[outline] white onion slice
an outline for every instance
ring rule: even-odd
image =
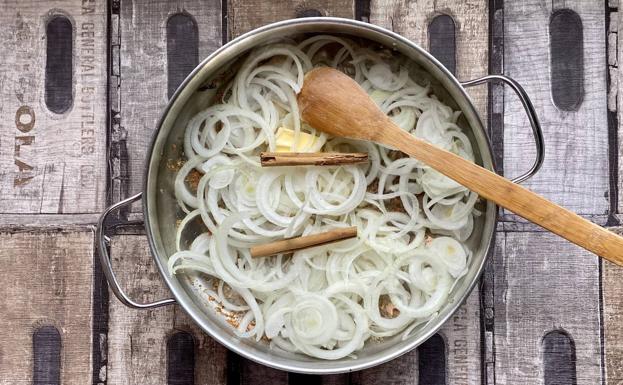
[[[183,152],[187,160],[174,177],[175,197],[183,213],[175,235],[176,252],[169,257],[167,267],[169,274],[194,274],[206,279],[203,291],[237,322],[234,331],[240,338],[270,339],[269,347],[285,354],[298,353],[330,361],[355,356],[370,338],[412,338],[425,325],[435,319],[470,266],[471,252],[465,243],[474,230],[478,196],[419,161],[390,148],[371,143],[327,136],[301,120],[296,96],[303,84],[305,73],[315,66],[333,66],[353,77],[395,124],[405,131],[473,162],[474,156],[472,145],[457,123],[461,111],[455,111],[431,92],[431,78],[420,71],[410,73],[391,53],[361,47],[348,39],[326,35],[317,35],[294,44],[290,38],[250,51],[217,103],[196,113],[185,127]],[[369,164],[325,167],[314,166],[261,168],[258,157],[262,151],[276,151],[276,131],[282,126],[294,132],[284,145],[292,151],[331,152],[368,152]],[[283,238],[317,233],[344,226],[357,226],[358,238],[329,245],[263,258],[251,258],[249,247]],[[301,148],[300,133],[312,134],[318,138]],[[196,171],[201,174],[195,192],[188,181],[196,179]],[[199,217],[207,229],[193,227]]]

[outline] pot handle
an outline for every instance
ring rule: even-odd
[[[528,95],[521,85],[512,78],[502,75],[488,75],[477,79],[461,82],[462,86],[467,88],[473,86],[491,82],[501,82],[510,87],[516,94],[520,100],[528,117],[532,130],[536,147],[536,158],[534,163],[528,171],[522,175],[513,179],[512,182],[516,183],[520,183],[530,178],[536,174],[541,167],[544,159],[544,143],[542,130],[534,107]]]
[[[108,215],[112,212],[130,204],[140,198],[143,193],[139,193],[124,200],[112,205],[105,210],[99,218],[95,234],[96,240],[96,246],[99,256],[101,265],[109,286],[119,301],[130,308],[141,309],[150,309],[176,303],[175,299],[171,298],[161,300],[149,303],[138,303],[131,299],[122,289],[114,274],[108,250],[109,237],[105,233],[105,221]]]

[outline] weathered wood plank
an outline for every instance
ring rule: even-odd
[[[592,216],[607,214],[610,204],[608,197],[609,189],[607,147],[608,139],[606,93],[606,51],[604,35],[604,8],[600,4],[576,1],[566,1],[563,6],[572,10],[561,10],[562,2],[527,1],[523,2],[504,2],[504,72],[519,81],[530,95],[539,115],[544,130],[546,153],[544,166],[537,176],[526,183],[528,187],[581,214]],[[597,257],[545,232],[514,232],[499,235],[498,242],[504,242],[495,259],[494,308],[495,378],[498,383],[530,384],[546,380],[561,383],[593,384],[601,379],[599,308],[599,271]],[[529,167],[534,157],[533,142],[525,113],[508,89],[504,96],[504,172],[507,177],[517,176]],[[575,48],[582,51],[583,61],[570,66],[565,52]],[[550,77],[553,71],[568,73],[563,77]],[[573,27],[572,22],[579,19],[582,28]]]
[[[91,383],[92,371],[92,312],[93,234],[89,232],[44,231],[37,233],[18,233],[0,232],[0,261],[2,265],[0,272],[0,285],[3,289],[0,304],[2,323],[0,330],[0,385],[31,384],[35,381],[53,381],[60,378],[60,383],[82,385]],[[54,327],[60,337],[60,356],[56,353],[59,349],[54,347]],[[37,329],[45,332],[37,334],[37,344],[32,340]],[[55,361],[60,362],[60,373],[55,372]],[[33,348],[38,352],[35,358]]]
[[[417,349],[391,361],[372,368],[351,373],[351,385],[358,385],[394,384],[396,385],[409,384],[418,384],[418,374],[419,366]]]
[[[504,73],[521,83],[529,94],[538,113],[544,132],[546,155],[543,167],[539,173],[525,184],[529,188],[580,214],[604,214],[609,210],[608,191],[608,136],[606,106],[607,89],[606,80],[606,46],[604,37],[605,23],[604,7],[602,3],[577,0],[563,2],[564,6],[576,13],[581,19],[582,29],[579,34],[562,26],[558,28],[548,27],[552,12],[562,10],[551,2],[540,0],[504,2]],[[534,143],[528,121],[521,105],[508,88],[505,93],[504,173],[508,177],[518,176],[530,167],[535,156]],[[572,79],[560,79],[559,83],[552,85],[551,74],[554,70],[551,63],[550,34],[561,35],[554,40],[564,43],[552,48],[559,51],[579,44],[583,50],[583,68],[569,67],[569,74],[579,76],[583,71],[583,78],[578,80],[583,88],[581,102],[575,111],[564,111],[556,107],[552,99],[554,87],[559,88],[561,93],[571,92]],[[581,42],[572,36],[584,36]]]
[[[440,331],[440,335],[444,338],[446,346],[446,362],[447,384],[478,385],[482,383],[481,366],[481,337],[480,314],[480,293],[477,287],[470,295],[467,300],[457,311],[453,316],[443,327]]]
[[[228,37],[231,39],[251,30],[270,23],[291,18],[311,16],[329,16],[349,18],[354,18],[355,7],[354,0],[297,0],[293,1],[279,0],[275,1],[253,0],[228,0]]]
[[[488,71],[488,1],[480,0],[472,0],[459,2],[448,0],[435,1],[431,0],[413,2],[402,0],[371,0],[370,22],[392,30],[412,40],[427,50],[430,48],[428,28],[434,17],[443,14],[451,16],[455,22],[456,40],[456,77],[461,80],[467,80],[486,75]],[[487,116],[486,112],[487,92],[486,87],[479,87],[468,90],[484,120]]]
[[[620,294],[623,293],[623,268],[607,262],[603,262],[602,276],[603,288],[603,312],[604,346],[604,353],[606,384],[611,385],[619,384],[623,383],[623,367],[621,363],[623,360],[623,296]],[[620,234],[623,234],[623,228],[620,227],[613,230]]]
[[[39,228],[47,227],[48,228],[61,228],[65,229],[76,228],[84,228],[85,225],[95,225],[101,213],[87,213],[85,214],[68,214],[64,215],[52,214],[4,214],[0,215],[0,229]]]
[[[6,1],[0,19],[0,118],[0,213],[87,213],[101,211],[105,198],[106,106],[104,102],[106,94],[106,0],[79,1],[59,0],[43,3],[35,1]],[[66,58],[71,62],[73,53],[73,69],[65,70]],[[73,36],[65,36],[73,30]]]
[[[486,75],[488,71],[488,1],[475,1],[463,2],[441,1],[407,2],[400,0],[378,0],[371,2],[370,22],[390,29],[414,41],[427,49],[432,49],[446,65],[452,67],[454,55],[457,78],[466,80]],[[480,343],[480,311],[478,290],[474,290],[468,300],[440,332],[446,344],[447,383],[481,384]],[[455,36],[429,36],[429,25],[440,15],[448,15],[454,20],[455,26],[454,30]],[[417,359],[408,357],[400,359],[402,363],[396,383],[416,383],[418,376]],[[486,117],[487,87],[482,87],[469,90],[482,117]],[[374,383],[376,377],[374,373],[385,373],[376,369],[361,372],[361,378],[366,378],[366,383]],[[411,360],[416,360],[415,364],[410,366]],[[391,370],[391,363],[386,371]],[[367,380],[368,376],[374,380]]]
[[[549,233],[498,233],[498,241],[504,245],[495,256],[495,374],[497,383],[528,384],[540,383],[544,377],[544,364],[550,360],[544,358],[543,338],[550,331],[560,331],[568,335],[574,343],[576,360],[575,365],[578,385],[599,383],[601,376],[599,308],[599,277],[597,257]],[[573,367],[568,363],[557,363],[553,367]],[[571,378],[572,373],[561,373],[562,378]]]
[[[614,91],[609,94],[609,105],[616,104],[618,127],[618,151],[614,149],[618,156],[618,213],[623,214],[623,187],[622,183],[623,179],[623,97],[618,96],[623,94],[622,86],[623,88],[623,65],[616,68],[610,68],[610,73],[611,87]],[[619,19],[618,12],[611,12],[610,27],[611,34],[616,33],[616,44],[609,41],[609,47],[616,46],[609,51],[615,51],[609,55],[615,56],[614,62],[619,64],[619,58],[623,56],[622,52],[623,50],[623,27]]]
[[[246,359],[240,358],[240,385],[288,385],[288,372],[275,369],[262,365]]]
[[[108,384],[130,385],[147,384],[152,385],[167,384],[167,340],[178,331],[184,331],[193,336],[195,344],[194,352],[195,383],[226,384],[226,349],[206,335],[177,305],[151,310],[136,310],[125,307],[111,293],[109,307],[108,360],[107,374]],[[153,262],[145,236],[121,235],[112,238],[111,254],[116,274],[122,285],[133,298],[142,301],[159,299],[170,295]]]
[[[176,41],[167,37],[167,23],[170,17],[180,13],[189,14],[196,24],[198,35],[198,60],[201,60],[221,45],[221,0],[202,1],[194,0],[159,1],[137,0],[121,2],[119,18],[120,60],[120,81],[119,96],[122,101],[120,107],[116,139],[117,152],[111,162],[119,162],[112,178],[119,179],[118,191],[113,191],[113,199],[118,200],[125,198],[127,194],[135,194],[141,190],[143,181],[144,159],[159,116],[167,104],[169,84],[166,74],[174,72],[176,81],[183,79],[179,71],[168,71],[167,44]],[[183,35],[176,39],[184,39]],[[187,62],[185,68],[190,68]]]

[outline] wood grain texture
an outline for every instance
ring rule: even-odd
[[[605,100],[607,96],[606,74],[605,13],[603,3],[577,0],[563,2],[565,7],[571,9],[580,16],[583,28],[584,72],[583,84],[584,94],[581,103],[576,111],[561,111],[553,104],[551,80],[549,22],[552,12],[564,6],[552,8],[552,2],[538,0],[504,2],[504,73],[522,84],[530,96],[539,116],[543,128],[546,154],[543,166],[536,176],[525,182],[525,186],[555,202],[580,214],[604,214],[609,210],[608,191],[608,130]],[[504,175],[510,178],[520,175],[532,165],[535,155],[534,143],[528,121],[521,105],[509,89],[505,91],[504,120]]]
[[[449,321],[442,327],[439,333],[445,340],[446,348],[446,384],[480,385],[482,383],[481,366],[481,349],[480,294],[478,288],[475,288],[466,301],[457,311]]]
[[[623,94],[622,86],[623,88],[623,65],[616,68],[611,68],[611,84],[615,84],[616,91],[610,93],[615,95],[608,98],[613,99],[616,104],[618,127],[618,180],[619,184],[618,193],[618,213],[623,213],[623,188],[621,184],[623,180],[623,97],[618,96]],[[618,64],[619,57],[623,57],[623,53],[620,52],[623,50],[623,27],[619,21],[618,12],[614,12],[610,14],[618,16],[611,18],[610,30],[616,33],[616,49],[614,49],[614,55]],[[612,43],[608,45],[611,47]]]
[[[494,293],[495,305],[494,343],[495,355],[495,378],[497,383],[531,384],[549,379],[576,379],[578,384],[593,384],[601,380],[598,263],[595,257],[547,233],[517,232],[499,235],[498,242],[502,242],[502,249],[496,253]],[[539,115],[544,130],[546,153],[544,167],[526,185],[535,191],[581,214],[605,214],[609,207],[608,197],[607,119],[605,67],[604,9],[601,4],[566,0],[563,5],[579,14],[582,23],[584,68],[582,101],[576,111],[562,111],[555,107],[552,100],[550,49],[549,22],[551,13],[563,6],[561,2],[530,1],[514,2],[504,1],[504,73],[519,81],[530,95]],[[517,176],[529,167],[534,158],[534,147],[526,117],[515,97],[506,90],[504,97],[504,172],[507,177]],[[543,337],[554,329],[568,333],[575,345],[576,363],[564,362],[564,346],[543,344]],[[573,370],[577,373],[565,372],[552,375],[557,370]]]
[[[275,369],[241,358],[240,365],[240,385],[288,385],[288,372]]]
[[[577,385],[600,383],[601,375],[599,308],[599,287],[598,258],[548,233],[499,233],[497,242],[503,243],[495,256],[495,369],[496,382],[502,384],[529,384],[542,383],[544,376],[544,353],[543,336],[554,330],[561,330],[570,336],[575,346]]]
[[[108,358],[107,376],[109,384],[122,385],[167,385],[167,343],[170,337],[180,331],[186,332],[193,336],[195,343],[194,355],[195,383],[225,384],[226,374],[226,349],[206,335],[177,305],[150,310],[136,310],[125,307],[110,293],[109,313]],[[145,236],[121,235],[112,238],[111,255],[116,274],[122,285],[132,298],[141,301],[149,301],[170,296],[153,262]]]
[[[230,40],[242,34],[251,30],[270,23],[298,17],[315,16],[328,16],[348,18],[354,18],[354,0],[277,0],[273,1],[255,0],[228,0],[228,37]]]
[[[104,102],[106,94],[106,0],[83,1],[57,0],[43,3],[5,0],[2,4],[3,11],[0,15],[0,114],[3,122],[0,126],[0,213],[86,213],[102,211],[105,197],[106,106]],[[71,87],[73,102],[68,110],[57,114],[47,109],[45,92],[46,68],[54,69],[55,63],[46,63],[46,57],[52,61],[56,60],[53,53],[47,54],[46,28],[48,21],[57,15],[65,15],[72,22],[73,38],[73,83],[65,86]],[[70,72],[64,71],[64,76],[55,80],[65,82],[72,78]],[[50,46],[50,50],[61,50],[55,44],[68,41],[64,37]],[[58,32],[67,32],[72,29],[62,28]],[[71,96],[65,91],[64,97]]]
[[[461,80],[469,80],[488,74],[488,1],[482,0],[457,1],[443,0],[408,1],[403,0],[370,0],[370,22],[392,30],[413,41],[428,50],[430,46],[428,29],[431,22],[436,16],[443,14],[451,16],[455,22],[456,38],[456,77]],[[473,99],[480,114],[483,119],[487,117],[487,92],[486,87],[469,88],[469,94]]]
[[[623,384],[623,367],[620,362],[623,362],[623,296],[620,294],[623,293],[623,268],[609,263],[603,263],[602,267],[603,297],[603,319],[604,341],[604,354],[606,382],[607,385],[618,385]],[[623,228],[612,229],[620,234],[623,234]]]
[[[54,380],[55,374],[40,372],[55,359],[60,359],[60,383],[82,385],[91,383],[92,371],[92,338],[91,334],[92,314],[93,234],[89,232],[42,231],[37,233],[28,232],[18,233],[0,232],[0,261],[2,265],[0,272],[0,287],[4,288],[0,301],[2,325],[0,329],[0,385],[32,384],[34,380]],[[51,348],[33,343],[33,335],[39,328],[52,326],[59,332],[61,341],[60,357],[56,357]],[[46,355],[37,357],[35,364],[33,355],[33,348]],[[38,370],[34,379],[33,370]]]
[[[125,198],[125,189],[131,196],[142,189],[145,156],[158,120],[168,100],[167,59],[167,22],[170,17],[178,13],[187,13],[195,20],[198,30],[198,59],[202,60],[221,45],[221,0],[200,1],[196,0],[157,1],[143,0],[121,1],[119,19],[120,49],[119,55],[120,79],[119,133],[117,142],[120,147],[118,153],[119,169],[117,173],[130,180],[121,182],[130,186],[122,186],[120,196],[113,197],[118,200]],[[125,176],[122,167],[128,167]],[[182,78],[178,73],[177,80]],[[125,163],[129,161],[129,168]]]
[[[411,384],[415,385],[418,383],[419,369],[418,351],[416,349],[397,358],[391,361],[372,368],[351,373],[351,385],[373,385],[384,384],[403,385]]]

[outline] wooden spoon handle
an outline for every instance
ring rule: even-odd
[[[597,225],[529,190],[454,154],[438,148],[409,134],[397,127],[388,127],[378,140],[398,149],[419,160],[454,180],[483,197],[556,234],[618,265],[623,266],[623,238],[608,230]]]

